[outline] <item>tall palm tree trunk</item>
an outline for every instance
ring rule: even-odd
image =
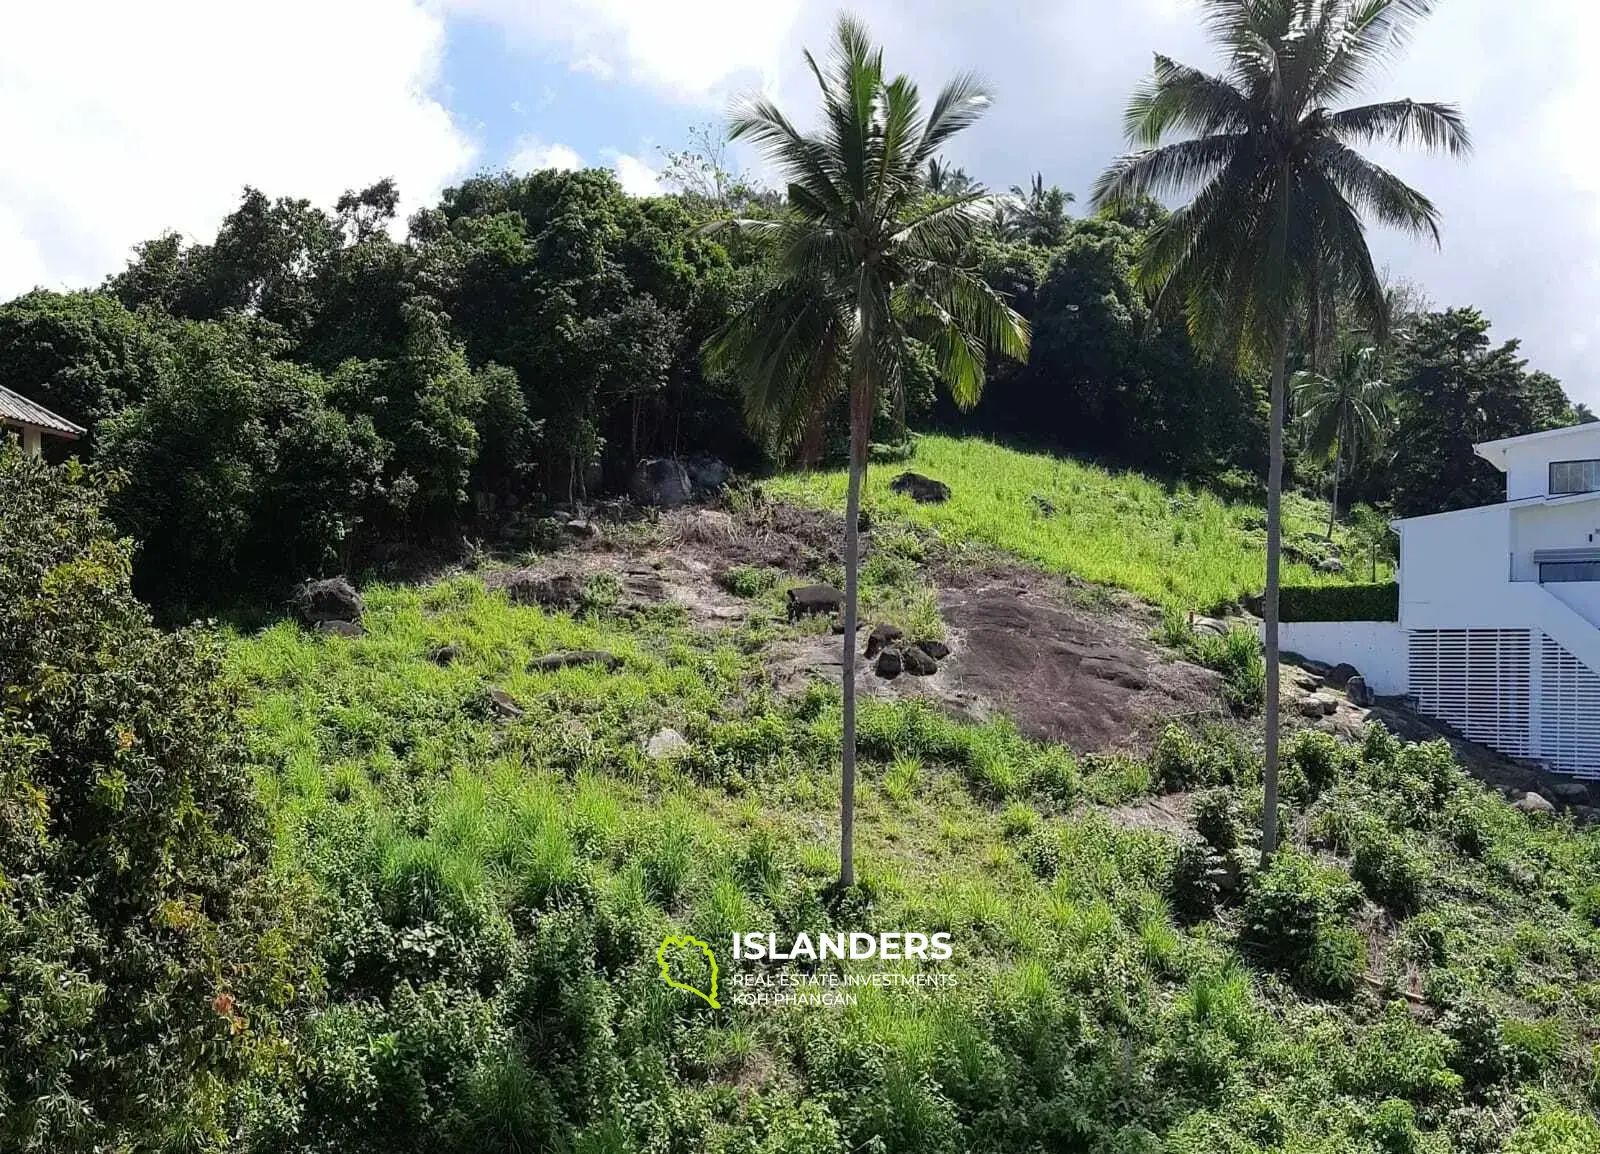
[[[1262,844],[1263,862],[1277,849],[1278,833],[1277,811],[1280,725],[1280,695],[1279,642],[1282,527],[1281,520],[1284,455],[1285,378],[1290,326],[1286,315],[1274,354],[1269,439],[1266,582],[1263,605],[1265,678],[1264,801]]]
[[[1339,494],[1342,451],[1342,441],[1336,439],[1334,450],[1332,489],[1330,505],[1330,513],[1326,538],[1328,542],[1332,543],[1337,514]]]
[[[1282,312],[1273,356],[1270,401],[1266,581],[1263,610],[1264,624],[1265,697],[1264,708],[1264,807],[1262,837],[1263,865],[1276,851],[1279,836],[1277,811],[1280,729],[1280,698],[1279,639],[1282,527],[1281,523],[1287,362],[1291,328],[1291,307],[1286,293],[1279,299]],[[1288,279],[1289,234],[1292,208],[1291,167],[1286,159],[1280,169],[1281,220],[1275,244],[1279,272],[1286,287]]]
[[[859,565],[859,518],[862,488],[867,462],[872,410],[872,392],[862,359],[857,357],[850,401],[850,458],[844,533],[845,599],[843,617],[842,689],[843,713],[840,842],[840,885],[843,890],[855,885],[853,840],[856,763],[856,683]]]

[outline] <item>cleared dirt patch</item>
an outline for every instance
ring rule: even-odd
[[[1176,658],[1149,640],[1155,622],[1150,609],[1136,600],[1010,564],[969,566],[929,562],[920,576],[935,589],[951,652],[932,676],[879,677],[865,656],[857,656],[857,686],[865,696],[921,698],[966,720],[983,721],[1003,713],[1031,738],[1065,744],[1080,752],[1147,745],[1155,731],[1174,717],[1221,716],[1221,676]],[[687,509],[664,514],[647,529],[605,530],[527,568],[490,573],[490,587],[503,587],[523,577],[569,573],[585,581],[606,572],[620,585],[619,612],[629,612],[666,601],[682,605],[697,626],[714,629],[740,625],[757,606],[726,591],[716,578],[732,565],[770,566],[796,581],[817,579],[820,566],[838,561],[842,521],[835,515],[779,505],[741,516],[714,509]],[[766,649],[765,664],[772,681],[783,692],[797,692],[815,678],[838,682],[842,675],[843,637],[809,628],[784,630]],[[860,655],[874,621],[864,619],[856,641]],[[871,552],[871,533],[864,534],[864,551]]]
[[[962,690],[996,703],[1031,737],[1063,743],[1081,752],[1145,743],[1152,731],[1177,716],[1220,716],[1222,678],[1217,673],[1174,658],[1148,639],[1152,627],[1147,612],[1119,604],[1087,609],[1076,604],[1078,591],[1065,583],[1020,567],[994,566],[952,576],[940,591],[940,610],[958,641],[952,661]]]

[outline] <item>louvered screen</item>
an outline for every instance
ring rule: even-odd
[[[1600,779],[1600,675],[1546,635],[1541,646],[1542,682],[1539,708],[1542,731],[1542,756],[1556,770],[1589,779]]]
[[[1529,756],[1532,747],[1530,705],[1532,646],[1529,630],[1422,630],[1409,633],[1409,685],[1421,711],[1453,726],[1470,739],[1512,756]]]

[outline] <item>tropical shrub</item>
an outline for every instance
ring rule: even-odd
[[[56,468],[0,448],[0,683],[6,687],[0,706],[0,1147],[11,1150],[214,1148],[224,1143],[228,1092],[276,1042],[281,1014],[312,984],[295,886],[269,878],[268,828],[254,798],[231,696],[220,676],[221,647],[202,631],[161,632],[129,591],[130,547],[110,537],[98,482],[77,465]]]

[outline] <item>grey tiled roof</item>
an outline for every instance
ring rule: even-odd
[[[86,432],[84,428],[50,411],[4,386],[0,386],[0,423],[15,423],[33,426],[50,433],[74,439]]]

